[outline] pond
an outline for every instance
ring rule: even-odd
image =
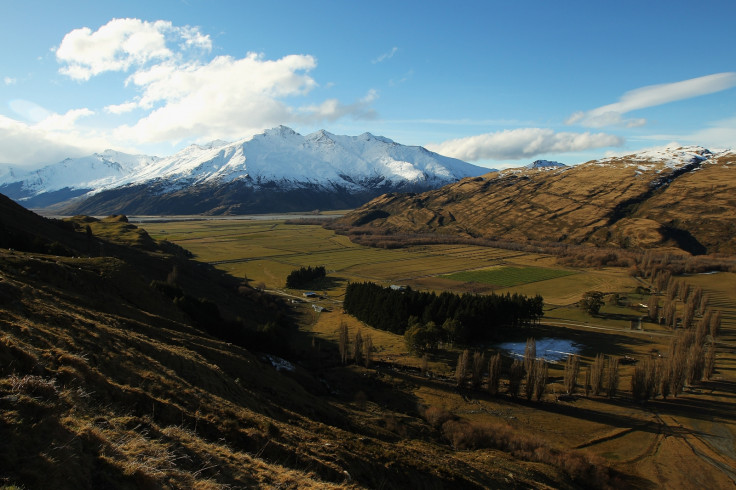
[[[566,339],[546,338],[536,339],[536,352],[537,358],[542,358],[548,361],[553,362],[564,361],[568,354],[577,354],[581,351],[583,346],[571,340]],[[526,341],[522,342],[506,342],[495,346],[496,348],[507,351],[510,355],[523,358],[526,346]]]

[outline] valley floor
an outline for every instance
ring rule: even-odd
[[[145,225],[153,236],[173,241],[191,250],[199,258],[263,288],[296,301],[292,307],[301,314],[301,329],[311,339],[305,349],[321,348],[333,355],[338,326],[346,323],[352,335],[359,330],[373,339],[375,367],[369,370],[355,366],[349,370],[366,381],[343,380],[343,367],[331,375],[330,386],[338,393],[336,402],[351,407],[364,417],[385,411],[400,420],[402,413],[414,413],[417,406],[440,408],[475,424],[503,424],[546,441],[553,447],[584,452],[601,457],[638,487],[695,488],[727,488],[736,484],[736,451],[734,447],[736,395],[736,293],[733,289],[736,279],[733,273],[688,276],[681,279],[709,294],[712,306],[722,312],[715,375],[711,380],[695,384],[676,397],[658,397],[643,404],[632,402],[630,387],[634,366],[622,365],[619,395],[610,398],[579,393],[574,401],[557,401],[562,391],[562,365],[550,365],[550,382],[541,403],[513,400],[507,396],[493,397],[481,390],[456,390],[451,380],[459,349],[450,345],[429,354],[427,365],[421,374],[421,359],[408,353],[402,337],[374,329],[341,312],[341,300],[348,281],[372,281],[383,285],[398,284],[434,291],[540,294],[545,298],[545,315],[541,326],[519,333],[520,341],[530,336],[568,338],[580,345],[583,364],[591,363],[598,353],[641,359],[654,353],[666,353],[673,331],[644,320],[641,330],[630,330],[631,320],[645,316],[646,296],[639,291],[646,282],[619,268],[573,269],[559,266],[552,256],[466,245],[430,245],[391,250],[362,247],[317,226],[291,224],[278,220],[253,222],[158,223]],[[326,281],[314,287],[320,298],[303,303],[302,291],[284,289],[285,276],[292,270],[304,266],[324,265],[329,273]],[[606,304],[598,317],[591,317],[574,305],[590,289],[621,295],[617,304]],[[453,274],[493,270],[529,269],[533,275],[514,284],[511,277],[494,278],[495,282],[453,280]],[[534,270],[566,271],[549,279],[533,277]],[[473,348],[485,353],[495,350],[493,345],[478,345]],[[390,403],[391,396],[407,399],[403,407]],[[310,308],[312,301],[329,310],[319,314]],[[371,383],[390,388],[388,392],[367,388]]]

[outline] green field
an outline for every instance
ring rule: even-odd
[[[553,279],[570,275],[576,274],[576,271],[559,269],[553,269],[534,267],[523,267],[502,266],[480,270],[464,271],[442,276],[442,277],[456,281],[484,283],[502,287],[508,287]]]

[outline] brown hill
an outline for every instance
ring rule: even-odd
[[[677,248],[693,254],[714,253],[736,253],[736,152],[723,152],[716,154],[700,147],[687,147],[588,162],[572,167],[544,169],[515,169],[492,173],[482,177],[465,179],[437,190],[418,194],[390,194],[382,196],[345,216],[335,224],[336,228],[360,234],[438,233],[457,236],[524,241],[528,240],[614,246],[626,248]]]

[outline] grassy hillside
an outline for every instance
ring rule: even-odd
[[[512,170],[493,173],[483,177],[464,180],[437,190],[414,195],[385,195],[350,213],[335,224],[335,229],[357,235],[366,233],[390,235],[405,233],[431,233],[459,237],[479,237],[524,242],[529,240],[635,248],[663,248],[678,249],[692,254],[736,252],[736,229],[732,226],[736,215],[736,181],[732,175],[736,155],[732,152],[707,160],[697,154],[690,155],[692,161],[677,167],[661,161],[641,161],[632,156],[592,162],[568,168]]]

